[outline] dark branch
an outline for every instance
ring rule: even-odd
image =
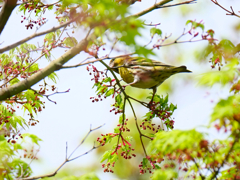
[[[16,6],[17,4],[17,0],[5,0],[2,9],[1,7],[0,18],[0,34],[2,34],[2,32],[12,12]]]
[[[85,50],[88,43],[94,37],[91,37],[87,39],[84,39],[78,43],[78,45],[74,47],[69,50],[64,54],[55,60],[53,61],[47,66],[30,77],[15,84],[11,86],[3,88],[0,91],[0,101],[4,100],[23,91],[31,88],[31,86],[32,86],[40,81],[49,75],[53,72],[58,70],[61,69],[62,65],[69,61],[70,60],[79,53],[84,50]]]
[[[226,155],[225,156],[225,157],[221,164],[217,169],[218,170],[214,170],[212,177],[209,179],[215,179],[219,173],[221,168],[223,167],[228,160],[228,159],[230,156],[236,143],[239,141],[239,133],[237,133],[234,140],[232,145],[229,149]]]

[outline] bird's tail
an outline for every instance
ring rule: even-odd
[[[177,67],[173,69],[176,73],[186,72],[189,73],[193,71],[188,70],[186,66],[179,66],[181,67]]]

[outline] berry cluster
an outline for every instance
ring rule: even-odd
[[[2,80],[6,81],[4,82],[8,82],[10,81],[14,78],[18,77],[20,74],[20,78],[22,78],[24,79],[28,77],[37,72],[38,72],[38,70],[32,71],[26,71],[28,68],[18,62],[16,62],[10,61],[10,62],[6,64],[2,64],[2,62],[0,59],[0,65],[2,65],[2,70],[0,70],[0,75],[4,74],[6,77],[3,79]],[[26,63],[28,63],[27,59],[26,58]]]
[[[100,82],[100,81],[104,80],[106,76],[106,73],[104,71],[100,71],[92,64],[88,64],[87,68],[86,66],[87,71],[89,71],[89,75],[93,75],[93,78],[90,80],[96,82],[94,83],[98,83],[102,84],[102,82]]]
[[[10,138],[10,134],[6,135],[5,136],[5,137],[9,137],[8,141],[6,142],[14,144],[17,142],[18,138],[21,138],[22,140],[23,136],[19,133],[15,134],[13,134]]]
[[[40,18],[37,20],[32,20],[30,19],[29,21],[25,16],[21,16],[23,19],[21,21],[22,24],[25,20],[28,20],[28,22],[27,26],[26,24],[25,26],[28,31],[29,27],[31,30],[34,26],[34,24],[40,26],[41,26],[46,23],[46,18]]]
[[[131,144],[129,142],[128,138],[124,138],[122,134],[122,133],[126,131],[128,132],[131,130],[126,127],[127,123],[124,123],[128,120],[126,119],[123,123],[118,125],[119,128],[116,129],[119,129],[114,131],[119,131],[119,133],[109,133],[105,135],[101,134],[102,138],[98,137],[97,140],[103,147],[106,143],[111,142],[111,141],[114,137],[118,137],[117,144],[113,149],[107,156],[106,159],[108,159],[108,163],[106,164],[102,164],[102,166],[104,169],[105,167],[104,172],[114,172],[111,170],[111,166],[114,167],[115,161],[115,159],[113,162],[114,157],[118,156],[119,152],[120,149],[121,151],[120,155],[125,159],[131,159],[132,157],[136,157],[136,154],[132,153],[134,150],[135,149],[131,148]],[[121,144],[120,142],[121,140]]]
[[[146,156],[146,158],[143,158],[143,160],[140,164],[139,166],[140,174],[144,174],[148,172],[149,173],[153,173],[152,171],[160,168],[159,165],[163,160],[164,162],[164,159],[163,158],[155,157]]]
[[[119,134],[117,133],[109,133],[105,135],[103,134],[101,134],[102,138],[98,137],[97,140],[103,147],[108,141],[109,143],[110,139],[112,139],[112,138],[117,136]]]
[[[157,132],[161,129],[164,130],[164,128],[159,125],[155,126],[157,124],[153,124],[151,123],[153,118],[156,117],[160,118],[163,123],[165,124],[168,129],[173,129],[174,127],[174,120],[171,119],[171,116],[173,112],[176,108],[175,106],[171,104],[170,107],[166,104],[165,104],[160,101],[158,102],[153,102],[150,107],[151,112],[150,110],[145,116],[147,118],[145,118],[140,126],[141,128],[142,126],[143,130],[146,130],[147,128],[156,132]],[[156,96],[158,96],[157,94]]]
[[[117,103],[116,103],[111,106],[116,106],[110,110],[110,112],[114,112],[115,116],[116,115],[123,112],[124,111],[120,108],[119,104],[118,106]]]
[[[214,69],[217,65],[218,67],[219,72],[220,71],[222,66],[223,66],[223,65],[219,57],[215,58],[217,59],[213,59],[208,62],[212,63],[211,68]]]
[[[90,80],[95,82],[93,87],[97,87],[97,96],[95,97],[91,97],[89,98],[93,101],[91,102],[98,102],[103,100],[103,98],[107,98],[108,96],[112,95],[112,97],[114,97],[116,92],[115,89],[115,85],[117,84],[112,84],[116,81],[107,76],[106,72],[102,71],[99,71],[94,65],[90,64],[86,67],[86,68],[90,75],[94,77]],[[114,88],[109,88],[112,87]],[[112,109],[111,111],[113,111]]]
[[[148,129],[154,131],[156,132],[154,133],[156,133],[161,130],[165,130],[163,128],[162,129],[160,125],[153,124],[149,121],[145,119],[143,123],[142,121],[142,124],[140,126],[143,130],[147,130]]]
[[[131,159],[132,157],[136,157],[136,154],[130,153],[136,149],[132,149],[131,147],[128,147],[126,151],[124,151],[120,154],[123,158],[127,160],[127,159]]]
[[[111,169],[111,165],[113,168],[115,164],[115,162],[112,163],[102,164],[102,168],[106,168],[104,170],[104,172],[109,172],[113,173],[115,172]]]
[[[119,131],[122,132],[126,132],[124,131],[129,132],[130,132],[130,130],[127,126],[127,122],[128,120],[127,118],[124,122],[124,123],[116,125],[119,127]]]
[[[23,138],[23,137],[19,131],[17,132],[15,132],[11,126],[10,126],[8,129],[4,123],[4,126],[1,128],[0,133],[2,136],[3,134],[5,138],[8,138],[7,142],[10,143],[15,144],[16,142],[19,138]],[[5,122],[5,123],[9,123],[9,120],[8,120],[6,121]],[[0,121],[2,125],[2,118],[0,118],[1,119]]]
[[[33,159],[38,160],[37,156],[35,155],[39,152],[38,148],[37,150],[34,150],[34,146],[30,151],[29,153],[29,150],[25,149],[24,150],[23,158]],[[22,156],[19,157],[22,158]]]
[[[32,20],[30,16],[27,19],[27,17],[22,15],[21,17],[24,18],[21,21],[22,24],[26,19],[28,22],[28,23],[29,24],[25,25],[26,29],[32,29],[34,26],[35,25],[41,26],[46,23],[46,18],[42,17],[41,17],[45,12],[48,7],[48,5],[40,4],[29,1],[28,3],[25,3],[21,5],[25,12],[27,10],[28,13],[34,12],[36,17],[37,16],[38,16],[38,20]],[[40,15],[39,14],[40,12]]]

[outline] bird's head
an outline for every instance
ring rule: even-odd
[[[112,59],[110,60],[109,67],[111,67],[114,72],[119,73],[119,72],[118,68],[123,65],[124,65],[125,60],[126,58],[121,57],[123,58],[118,58]]]

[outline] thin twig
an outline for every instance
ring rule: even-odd
[[[197,0],[189,0],[191,1],[187,1],[174,4],[170,5],[167,5],[159,7],[160,8],[165,8],[177,6],[187,4],[191,4],[196,3]]]
[[[29,72],[30,67],[40,59],[47,53],[45,52],[40,55],[42,56],[40,56],[28,65],[25,70],[29,70],[27,71]],[[10,79],[5,82],[5,83],[0,86],[1,89],[3,87],[12,80],[18,77],[22,72],[20,72],[18,73]],[[66,28],[65,26],[63,30],[64,31],[62,31],[57,40],[55,43],[56,45],[57,43],[60,39],[63,34],[63,33]],[[47,51],[51,51],[53,48],[52,47]],[[27,48],[26,50],[28,51]]]
[[[0,53],[2,53],[9,50],[14,48],[36,37],[52,32],[57,30],[63,27],[65,27],[70,24],[74,22],[77,18],[75,18],[71,20],[61,24],[57,26],[51,28],[45,31],[39,32],[40,33],[35,33],[19,41],[7,46],[0,49]]]
[[[66,158],[64,162],[53,172],[48,174],[37,176],[30,177],[24,178],[20,177],[22,178],[18,178],[15,180],[31,180],[38,179],[46,177],[50,177],[55,176],[60,169],[68,162],[72,161],[82,156],[87,154],[95,149],[100,147],[102,145],[98,146],[95,146],[95,143],[94,145],[91,149],[82,154],[71,159],[70,159],[73,154],[77,149],[78,148],[80,147],[89,135],[92,132],[102,127],[103,125],[100,126],[93,129],[90,128],[89,132],[87,134],[83,139],[81,142],[68,157],[68,158]],[[66,154],[67,152],[67,142],[66,144]],[[65,156],[67,157],[67,155]]]
[[[30,87],[31,90],[38,94],[42,96],[45,96],[49,101],[54,103],[57,104],[56,101],[51,100],[49,97],[50,96],[61,93],[66,93],[70,91],[70,89],[66,90],[67,91],[59,92],[57,91],[53,93],[48,95],[42,94],[31,88]]]
[[[220,166],[218,167],[216,171],[214,169],[214,172],[211,178],[209,179],[213,179],[216,178],[220,171],[220,170],[224,165],[230,156],[230,155],[233,150],[234,146],[237,142],[238,140],[239,142],[239,133],[237,134],[236,135],[232,145],[226,155]]]
[[[205,175],[204,177],[200,170],[200,168],[195,159],[190,155],[190,156],[198,170],[200,176],[202,180],[206,179],[205,178]]]
[[[154,5],[144,10],[133,15],[128,16],[131,17],[136,17],[136,18],[146,14],[152,11],[153,10],[166,7],[171,7],[181,5],[187,4],[191,4],[196,2],[196,0],[191,0],[175,4],[167,6],[163,6],[166,4],[174,0],[163,0],[159,2],[154,4]]]
[[[1,89],[3,87],[10,82],[12,80],[18,77],[22,72],[20,72],[18,73],[12,77],[12,78],[8,80],[0,86]],[[37,61],[47,53],[44,53],[40,56],[34,61],[26,67],[26,70],[30,68],[34,62],[35,63]]]
[[[231,10],[231,11],[225,8],[216,1],[218,0],[211,0],[212,2],[227,12],[229,12],[225,14],[228,15],[232,15],[237,17],[240,18],[240,15],[237,15],[234,11],[232,7],[233,6],[230,6]]]

